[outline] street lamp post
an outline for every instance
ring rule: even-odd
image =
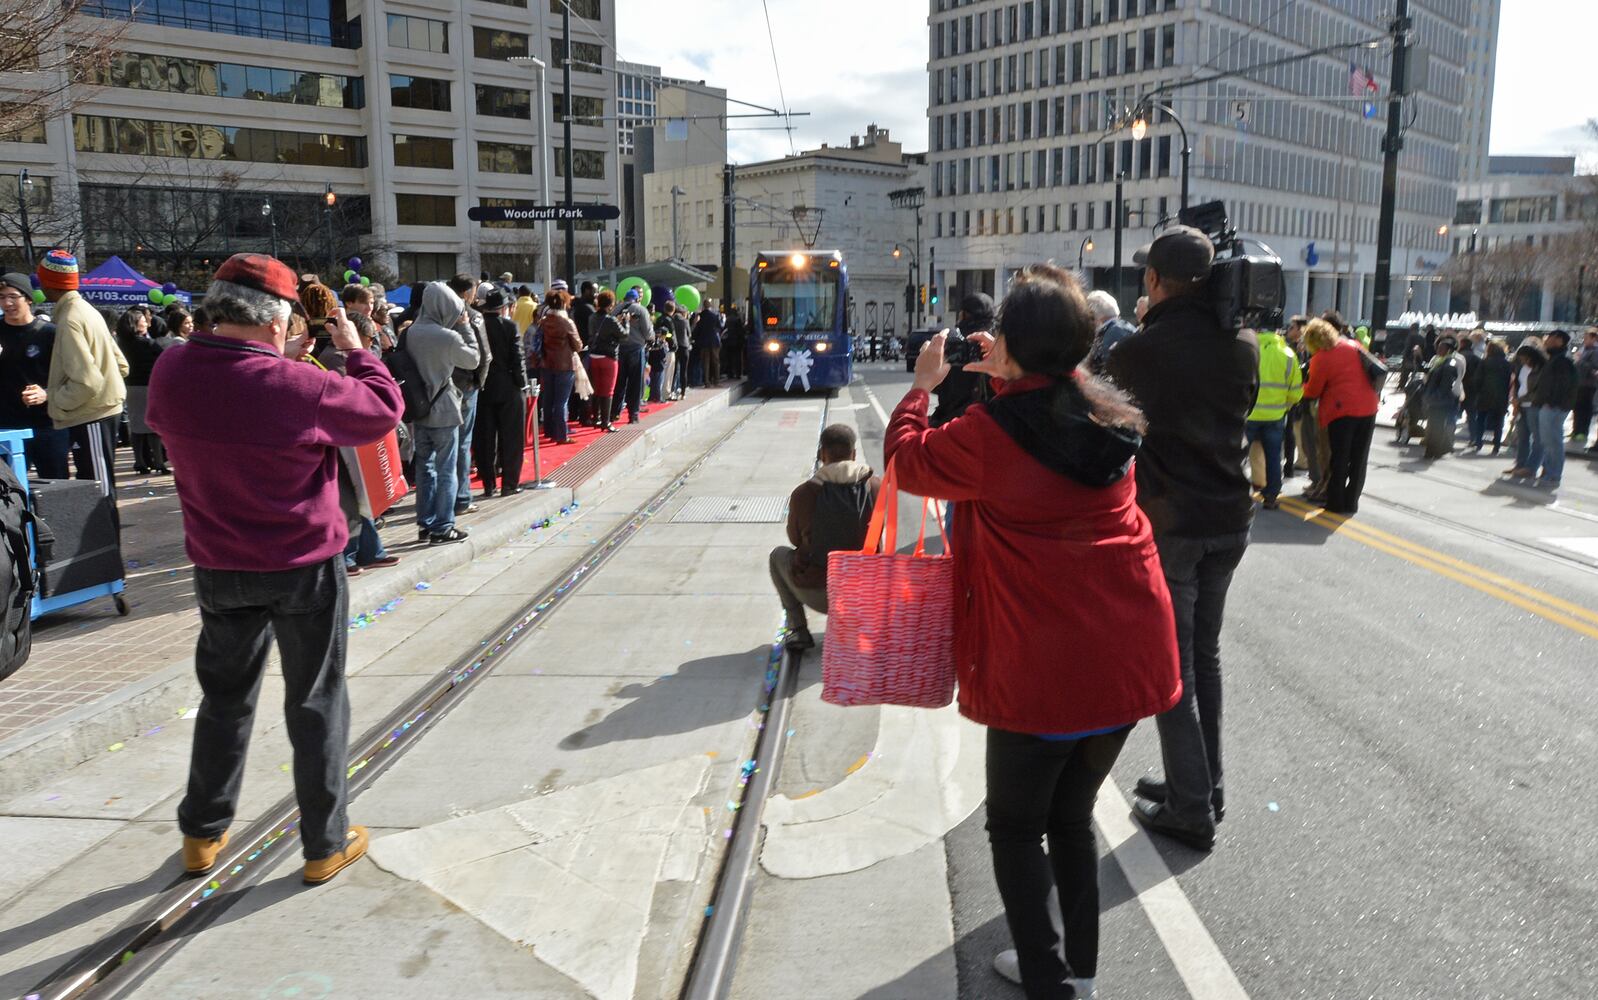
[[[1084,238],[1079,246],[1079,250],[1078,273],[1084,272],[1085,254],[1094,250],[1094,243],[1092,235],[1090,234]]]
[[[546,86],[546,76],[547,64],[540,58],[533,56],[513,56],[509,61],[513,63],[533,65],[536,69],[537,85],[539,152],[539,173],[541,177],[542,205],[550,205],[550,166],[551,162],[548,125],[549,103]],[[546,291],[553,281],[553,269],[551,223],[546,221],[542,223],[543,237],[542,255],[544,268],[544,283]]]
[[[917,186],[889,192],[890,201],[895,208],[913,211],[915,215],[916,236],[915,257],[915,278],[920,279],[919,260],[921,253],[921,209],[925,203],[925,188]],[[917,294],[914,311],[915,325],[920,326],[922,319],[919,297]],[[919,279],[911,283],[919,286]]]
[[[1476,279],[1476,258],[1479,230],[1473,228],[1471,234],[1468,250],[1469,266],[1469,306],[1473,314],[1479,312]]]
[[[29,175],[29,170],[23,167],[18,176],[18,199],[21,235],[26,264],[30,274],[34,269],[34,251],[28,211],[28,199],[33,187],[33,182]]]
[[[1135,140],[1140,141],[1146,136],[1148,127],[1148,118],[1156,109],[1167,115],[1178,127],[1182,140],[1182,148],[1180,152],[1181,166],[1180,209],[1186,209],[1189,204],[1189,190],[1191,145],[1185,125],[1168,104],[1145,100],[1137,112],[1132,125],[1132,133]]]
[[[901,244],[896,243],[891,253],[894,258],[907,257],[907,302],[906,317],[913,325],[919,300],[919,292],[915,278],[918,265],[918,255]],[[915,326],[909,327],[913,331]]]
[[[572,36],[571,31],[571,3],[562,3],[562,34],[563,56],[562,61],[564,106],[563,123],[565,174],[564,204],[568,209],[572,207],[574,200],[573,187],[574,179],[571,123],[574,104],[571,83]],[[575,221],[569,217],[564,221],[565,249],[565,267],[567,280],[575,283],[576,276],[575,255]]]
[[[1112,264],[1113,270],[1114,292],[1117,303],[1120,303],[1122,295],[1122,270],[1123,234],[1125,223],[1123,200],[1124,182],[1124,172],[1118,171],[1115,178],[1114,230],[1113,246],[1114,258]]]
[[[337,200],[337,196],[330,182],[325,185],[324,198],[324,212],[327,235],[329,274],[335,278],[338,274],[334,233],[333,211]]]
[[[261,214],[268,221],[270,237],[270,251],[273,258],[278,258],[277,233],[273,208],[269,195],[261,206]]]

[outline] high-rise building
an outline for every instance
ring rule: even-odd
[[[107,70],[92,81],[88,101],[19,142],[0,139],[0,159],[28,166],[35,182],[46,181],[53,206],[40,237],[73,243],[92,264],[115,252],[156,277],[199,276],[231,252],[274,250],[301,268],[338,273],[353,253],[395,269],[402,280],[436,278],[460,271],[512,271],[520,279],[542,279],[540,224],[469,222],[469,207],[529,205],[543,200],[541,118],[548,118],[552,201],[564,197],[563,115],[571,111],[574,197],[578,203],[612,201],[618,185],[614,86],[606,73],[580,63],[615,67],[614,0],[571,0],[572,94],[561,90],[563,0],[459,0],[426,6],[378,0],[145,0],[89,0],[83,11],[94,18],[132,20]],[[525,55],[547,63],[546,116],[535,103],[538,74]],[[577,241],[580,268],[594,260],[596,239],[585,231]],[[563,242],[558,229],[553,236],[554,273],[563,270]]]
[[[1367,315],[1372,302],[1390,53],[1391,0],[1305,0],[1285,5],[1249,0],[1046,0],[1012,3],[983,0],[930,0],[929,104],[930,214],[946,304],[964,290],[1002,291],[1014,269],[1039,260],[1081,261],[1099,286],[1113,287],[1117,264],[1123,269],[1123,301],[1138,294],[1130,269],[1132,252],[1178,211],[1183,139],[1177,120],[1156,112],[1138,137],[1127,114],[1156,86],[1187,130],[1191,204],[1221,199],[1241,236],[1268,244],[1284,259],[1291,310],[1338,308],[1351,317]],[[1445,257],[1461,163],[1470,33],[1493,0],[1414,0],[1412,42],[1422,50],[1415,93],[1406,104],[1405,146],[1400,161],[1392,311],[1445,306],[1448,290],[1430,274]],[[1115,178],[1122,177],[1125,227],[1121,259],[1113,259]],[[1257,71],[1249,67],[1340,44],[1330,53]],[[1182,87],[1183,81],[1230,71],[1238,76]]]
[[[1461,147],[1461,179],[1467,183],[1485,180],[1489,171],[1489,147],[1501,6],[1502,0],[1469,0],[1469,21],[1465,40],[1466,52],[1463,82],[1465,97],[1462,107],[1464,117]]]

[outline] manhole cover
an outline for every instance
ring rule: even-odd
[[[786,498],[746,496],[728,497],[704,496],[689,499],[670,520],[675,523],[782,523],[785,519]]]

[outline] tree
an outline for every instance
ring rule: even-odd
[[[27,196],[26,233],[33,246],[36,261],[51,247],[60,247],[75,253],[81,252],[83,245],[83,217],[74,185],[54,183],[58,178],[40,177],[33,179],[33,186]],[[22,251],[24,233],[21,189],[16,177],[0,175],[0,263],[7,271],[27,271]]]
[[[0,136],[17,133],[68,112],[92,98],[92,90],[77,85],[105,67],[118,49],[129,22],[87,17],[80,14],[85,0],[0,0],[0,78],[8,82],[0,93]]]

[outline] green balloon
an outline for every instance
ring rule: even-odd
[[[617,286],[616,295],[619,301],[624,301],[628,292],[634,288],[638,288],[640,292],[640,302],[643,306],[648,307],[652,298],[651,290],[647,280],[634,276],[623,279]]]
[[[178,303],[180,298],[175,294],[163,294],[162,306],[170,307]]]
[[[699,309],[701,304],[701,295],[695,287],[686,284],[677,287],[674,291],[676,303],[691,312]]]
[[[355,276],[355,272],[347,269],[343,273],[343,278],[346,283],[349,283],[353,281]]]
[[[152,304],[159,305],[162,303],[163,293],[159,288],[152,288],[147,293],[147,298]]]
[[[371,279],[366,276],[360,276],[360,284],[364,287],[371,286]]]
[[[32,299],[37,304],[43,304],[46,300],[46,295],[42,290],[36,289],[32,291]]]

